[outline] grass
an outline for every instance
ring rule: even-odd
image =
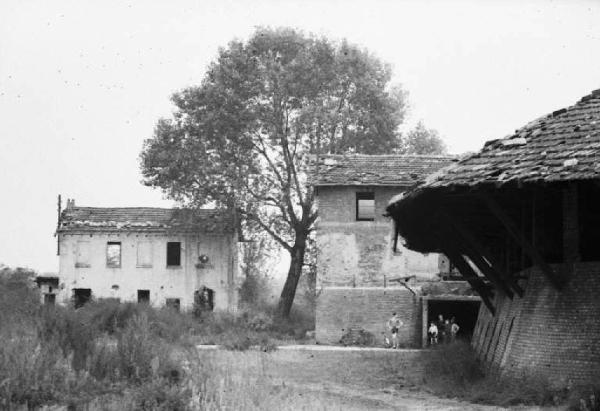
[[[227,370],[219,370],[197,355],[195,345],[200,342],[223,344],[228,349],[242,351],[256,344],[264,351],[272,351],[275,347],[274,338],[290,340],[305,335],[306,329],[311,327],[310,319],[295,312],[290,323],[275,319],[272,310],[245,310],[236,315],[224,313],[208,313],[199,318],[169,309],[155,309],[148,306],[107,300],[91,302],[78,309],[59,306],[41,306],[39,293],[32,280],[33,273],[27,270],[0,268],[0,409],[22,406],[33,408],[48,404],[73,404],[88,403],[96,398],[117,398],[118,409],[190,409],[195,400],[209,404],[226,401],[209,390],[215,389],[218,381],[232,381]]]
[[[474,352],[468,343],[459,341],[448,345],[440,345],[433,349],[424,351],[420,355],[420,361],[423,366],[422,378],[414,379],[411,384],[419,385],[435,395],[440,397],[457,398],[468,402],[507,407],[518,405],[552,406],[559,405],[568,406],[574,410],[587,410],[582,407],[580,399],[584,397],[584,402],[596,405],[597,391],[592,387],[583,387],[573,388],[553,386],[548,380],[541,376],[526,373],[507,375],[499,373],[484,366],[476,357]],[[387,364],[387,372],[392,375],[404,374],[404,370],[392,369]],[[590,401],[590,394],[596,393],[594,399]]]

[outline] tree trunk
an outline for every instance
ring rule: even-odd
[[[303,268],[306,246],[306,235],[298,234],[294,245],[290,251],[291,259],[287,277],[280,298],[278,306],[278,315],[283,318],[288,318],[292,307],[297,287]]]

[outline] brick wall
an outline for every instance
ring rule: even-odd
[[[324,344],[338,343],[343,334],[350,328],[360,328],[372,333],[375,337],[376,345],[381,345],[383,340],[382,332],[389,334],[386,324],[392,313],[396,312],[404,323],[399,332],[399,341],[403,346],[419,347],[421,342],[422,307],[420,298],[404,288],[348,287],[329,287],[322,290],[317,300],[316,315],[316,338],[319,343]]]
[[[559,291],[552,286],[542,272],[536,268],[527,270],[523,273],[528,279],[521,282],[526,291],[522,299],[516,296],[513,300],[497,294],[494,302],[498,314],[493,318],[482,304],[473,340],[473,345],[479,356],[489,363],[500,367],[508,373],[524,369],[536,372],[547,377],[556,385],[564,385],[570,380],[576,383],[588,383],[600,380],[600,262],[590,262],[571,265],[552,265],[553,269],[569,273],[569,281],[563,290]]]

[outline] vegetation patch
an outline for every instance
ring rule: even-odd
[[[473,403],[478,403],[506,407],[522,405],[554,406],[558,405],[567,406],[574,410],[584,410],[591,409],[592,404],[597,407],[597,389],[590,387],[556,387],[543,377],[526,373],[514,374],[501,374],[495,370],[487,367],[477,359],[476,355],[468,343],[461,341],[447,345],[442,344],[430,350],[426,350],[421,353],[419,362],[423,365],[423,373],[409,382],[410,385],[417,385],[434,394],[441,397],[456,398]],[[407,371],[397,368],[390,367],[388,363],[383,369],[388,374],[400,376],[405,381]]]

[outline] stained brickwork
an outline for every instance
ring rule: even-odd
[[[558,385],[565,385],[570,380],[574,383],[590,383],[600,379],[600,289],[600,262],[576,263],[569,275],[569,280],[563,291],[558,291],[549,282],[541,271],[535,268],[521,273],[530,278],[524,283],[525,293],[522,299],[515,297],[513,301],[501,295],[497,295],[494,301],[498,314],[493,318],[485,307],[481,308],[473,344],[480,357],[495,366],[501,366],[507,373],[525,369],[542,374]],[[565,265],[553,265],[553,270],[566,270]]]
[[[412,347],[420,347],[421,339],[421,299],[404,288],[388,288],[364,287],[359,288],[337,287],[329,287],[323,289],[319,297],[316,315],[316,338],[319,343],[338,343],[345,332],[352,328],[364,329],[375,336],[375,345],[382,345],[384,331],[389,336],[386,324],[392,313],[396,312],[404,323],[399,332],[399,341],[403,346]]]

